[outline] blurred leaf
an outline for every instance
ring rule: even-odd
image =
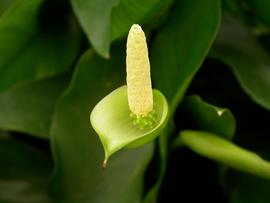
[[[195,95],[185,97],[179,108],[180,112],[177,112],[177,115],[181,115],[182,119],[177,121],[178,127],[180,124],[182,129],[187,129],[208,131],[209,132],[214,133],[228,140],[232,140],[234,136],[236,129],[236,121],[234,116],[229,109],[217,107],[203,100],[199,96]],[[176,138],[172,144],[173,148],[178,148],[183,146],[183,142],[182,139]],[[218,164],[219,173],[223,175],[227,171],[228,167],[222,164]],[[213,75],[216,77],[216,74]],[[211,92],[211,90],[208,91]]]
[[[99,136],[104,148],[105,153],[105,157],[104,164],[108,161],[109,157],[114,154],[121,149],[125,147],[138,147],[146,144],[155,139],[162,131],[166,125],[168,120],[169,115],[169,111],[168,106],[166,99],[160,91],[153,89],[153,109],[151,113],[147,116],[142,118],[136,118],[137,115],[131,116],[131,112],[128,104],[127,85],[118,88],[105,97],[96,105],[91,113],[91,117],[90,117],[92,126],[95,130]]]
[[[1,14],[8,8],[11,3],[15,1],[16,0],[1,0],[0,5],[0,16],[1,18]]]
[[[0,198],[0,202],[7,203],[49,203],[51,202],[50,198],[48,194],[48,187],[49,179],[52,167],[52,160],[39,151],[25,144],[23,144],[9,137],[0,135]]]
[[[247,1],[250,5],[252,9],[254,9],[259,18],[265,23],[269,25],[270,23],[270,2],[267,0],[247,0]]]
[[[269,180],[265,180],[257,177],[237,172],[233,171],[235,172],[230,171],[229,175],[225,178],[229,179],[228,189],[230,193],[230,203],[255,203],[253,202],[260,203],[269,203],[270,201],[269,189],[270,187],[270,182]]]
[[[158,149],[158,155],[159,157],[158,168],[153,169],[156,170],[154,171],[158,170],[158,176],[153,185],[150,189],[146,194],[143,202],[146,203],[152,203],[157,201],[157,199],[162,182],[165,175],[166,170],[167,166],[168,156],[168,142],[171,135],[174,129],[173,123],[171,122],[169,122],[165,129],[162,132],[158,139],[157,145]]]
[[[232,70],[243,89],[255,102],[267,109],[270,110],[270,61],[269,56],[266,52],[251,33],[251,31],[242,23],[236,19],[231,16],[224,15],[221,29],[214,46],[211,52],[211,56],[218,59],[222,61],[232,68]]]
[[[222,3],[222,7],[223,11],[225,11],[236,14],[241,15],[239,12],[242,10],[240,10],[240,6],[241,2],[240,1],[230,0],[222,0],[221,3]]]
[[[195,131],[187,130],[181,132],[178,138],[181,142],[193,151],[203,156],[218,162],[222,163],[235,169],[243,171],[263,178],[270,179],[270,162],[263,159],[255,153],[242,148],[232,143],[227,140],[222,138],[221,136],[210,133],[201,131]]]
[[[219,26],[220,16],[220,1],[214,0],[200,1],[190,0],[188,1],[176,1],[176,2],[164,27],[159,33],[153,44],[151,51],[152,51],[151,58],[153,77],[155,87],[163,92],[171,105],[172,112],[174,112],[190,83],[194,75],[198,70],[203,60],[206,55],[211,44],[214,39]]]
[[[106,58],[110,57],[109,56],[109,52],[110,46],[111,41],[116,39],[127,33],[133,23],[143,23],[150,19],[160,8],[166,4],[172,0],[169,0],[103,0],[96,0],[92,1],[78,0],[71,0],[72,6],[77,17],[83,29],[86,34],[89,41],[98,54]]]
[[[109,56],[109,49],[111,38],[110,30],[111,30],[110,18],[113,7],[117,5],[120,0],[93,0],[89,1],[81,0],[70,0],[72,4],[73,9],[89,41],[97,52],[102,56],[108,58]]]
[[[111,21],[112,29],[111,27],[112,33],[112,38],[113,40],[118,38],[127,33],[131,26],[136,23],[143,24],[148,21],[159,11],[163,8],[165,8],[172,3],[173,0],[135,0],[137,1],[131,0],[120,0],[119,4],[115,7],[114,7],[112,11]]]
[[[57,99],[67,85],[68,79],[67,75],[61,75],[55,77],[39,81],[30,82],[15,86],[5,91],[0,93],[0,128],[7,130],[19,131],[43,138],[49,138],[49,131],[53,112],[55,103]]]
[[[43,7],[41,7],[44,1],[42,0],[20,0],[14,2],[2,16],[0,20],[0,91],[5,89],[18,82],[29,80],[41,79],[47,77],[66,71],[70,68],[75,58],[78,53],[80,38],[78,31],[69,21],[68,26],[66,22],[58,22],[55,20],[51,20],[50,11]]]
[[[183,116],[190,116],[192,121],[196,123],[196,127],[201,130],[203,130],[215,133],[220,135],[227,139],[232,140],[233,137],[236,130],[236,123],[235,119],[233,115],[229,109],[217,107],[206,102],[202,100],[199,96],[193,95],[194,96],[189,96],[185,98],[184,97],[183,103],[181,107],[186,113],[187,114]]]
[[[57,202],[74,203],[74,202],[85,203],[139,203],[142,195],[144,171],[152,155],[153,149],[153,144],[147,145],[142,148],[135,150],[123,150],[115,155],[105,170],[102,170],[101,165],[103,158],[103,150],[100,140],[91,127],[89,121],[89,115],[94,106],[105,96],[114,89],[123,83],[125,70],[124,65],[125,60],[124,56],[125,52],[123,48],[115,49],[113,53],[117,53],[109,60],[105,60],[100,58],[91,51],[86,52],[79,61],[76,68],[76,72],[71,85],[60,100],[56,108],[52,130],[52,146],[56,167],[53,181],[55,197]]]
[[[152,74],[154,82],[154,86],[163,92],[168,100],[173,114],[177,106],[184,94],[195,73],[199,68],[216,34],[219,24],[220,6],[220,2],[218,1],[207,0],[207,2],[197,2],[190,0],[192,1],[176,1],[164,27],[159,33],[151,49],[151,53]],[[152,203],[156,198],[165,173],[167,160],[167,144],[169,135],[171,132],[167,134],[159,136],[160,163],[159,174],[156,182],[147,194],[145,199],[145,203]]]

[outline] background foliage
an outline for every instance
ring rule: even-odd
[[[265,0],[93,0],[0,0],[0,203],[118,203],[189,202],[270,203],[270,183],[259,164],[254,163],[254,159],[245,159],[245,170],[241,165],[240,170],[249,171],[251,167],[255,176],[229,168],[237,166],[243,160],[236,149],[228,150],[225,146],[223,153],[218,155],[224,143],[233,143],[258,154],[265,159],[270,160],[269,140],[270,102],[270,3]],[[122,150],[113,156],[105,170],[100,169],[104,154],[101,143],[89,122],[89,115],[96,103],[113,90],[125,83],[125,44],[129,27],[135,23],[142,25],[147,35],[152,73],[153,87],[163,92],[169,102],[171,117],[169,124],[156,140],[140,148]],[[214,134],[215,138],[206,140]],[[237,162],[230,162],[233,157]],[[204,144],[211,146],[204,148]],[[223,143],[216,145],[210,143]]]

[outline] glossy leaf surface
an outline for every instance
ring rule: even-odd
[[[193,131],[185,131],[181,132],[179,137],[185,145],[195,152],[210,159],[214,160],[227,165],[233,168],[265,178],[270,180],[270,162],[268,162],[263,159],[255,153],[242,148],[224,139],[217,135],[211,133],[200,131]]]
[[[48,139],[53,112],[56,101],[62,92],[66,87],[68,83],[68,75],[63,75],[59,76],[55,76],[55,77],[43,80],[30,82],[15,86],[5,91],[0,93],[0,126],[2,129],[22,132],[35,136],[43,138]]]
[[[229,198],[231,203],[250,203],[254,202],[259,203],[268,203],[270,200],[269,192],[268,188],[270,187],[270,181],[254,176],[250,176],[250,175],[237,172],[237,174],[234,170],[234,172],[230,171],[228,175],[225,177],[228,183],[227,184],[227,189],[230,193],[229,194]]]
[[[0,178],[0,202],[7,203],[50,203],[52,202],[48,191],[49,179],[52,167],[52,160],[48,156],[36,149],[28,145],[15,140],[8,136],[2,135],[0,131],[0,134]]]
[[[10,4],[12,4],[13,1],[16,1],[14,0],[2,0],[0,3],[0,16],[1,18],[1,14],[8,8]]]
[[[220,2],[210,0],[206,2],[201,2],[191,0],[193,1],[176,1],[172,6],[167,19],[164,25],[160,30],[152,45],[150,55],[150,59],[152,70],[152,75],[154,86],[163,92],[169,103],[171,115],[173,114],[186,91],[192,79],[199,68],[207,53],[214,39],[219,26],[220,16]],[[160,186],[166,170],[167,159],[168,137],[172,132],[168,133],[159,138],[159,148],[161,159],[159,177],[154,185],[147,195],[145,201],[148,202],[156,201]],[[196,22],[196,26],[194,26],[194,22]]]
[[[270,62],[269,55],[252,35],[251,30],[240,21],[233,17],[226,14],[223,18],[222,26],[212,51],[211,50],[211,55],[229,65],[243,89],[254,101],[265,108],[269,110],[270,108],[270,79],[269,81],[270,73]]]
[[[198,96],[194,95],[195,96],[189,96],[184,99],[181,108],[186,112],[186,116],[190,116],[192,121],[195,122],[196,127],[201,130],[212,132],[220,135],[227,139],[231,140],[236,130],[236,122],[234,117],[230,110],[225,108],[221,108],[210,104],[203,100]]]
[[[45,5],[43,0],[35,0],[31,1],[25,0],[18,0],[11,5],[1,17],[0,22],[0,92],[17,83],[45,78],[51,76],[64,72],[71,68],[71,66],[78,52],[80,45],[80,36],[76,27],[69,21],[62,21],[60,26],[58,25],[56,20],[52,21],[50,14],[46,7],[42,7]]]
[[[135,0],[137,1],[131,0],[120,0],[117,6],[113,8],[112,12],[111,21],[111,35],[113,40],[124,36],[122,35],[127,34],[128,31],[131,26],[136,23],[143,24],[147,22],[157,13],[163,8],[169,5],[170,5],[173,0]]]
[[[109,47],[111,39],[110,30],[111,25],[110,22],[110,18],[113,6],[114,8],[120,0],[93,0],[89,1],[81,0],[71,0],[72,6],[75,13],[88,39],[97,52],[101,55],[107,58],[109,57]]]
[[[270,2],[266,0],[247,0],[247,1],[250,5],[252,9],[254,9],[258,17],[265,23],[269,25],[270,23],[270,16],[269,12],[270,6]]]
[[[158,147],[158,155],[159,159],[158,166],[160,168],[156,169],[155,170],[155,171],[158,170],[157,177],[157,178],[154,183],[145,196],[143,203],[151,203],[157,200],[160,188],[167,168],[167,164],[169,152],[169,139],[173,132],[174,128],[174,127],[171,121],[168,124],[159,137],[157,143],[156,147]]]
[[[220,16],[220,2],[215,0],[200,1],[190,0],[188,1],[176,1],[172,8],[171,13],[165,25],[156,38],[152,47],[151,60],[153,76],[155,87],[164,93],[171,107],[173,113],[182,98],[194,75],[198,70],[208,51],[214,39],[219,26]],[[194,22],[196,22],[196,26],[194,26]]]
[[[54,197],[57,202],[74,203],[74,202],[87,203],[91,202],[98,203],[139,203],[142,197],[143,177],[144,171],[152,155],[153,149],[153,144],[147,145],[138,149],[128,150],[123,150],[113,157],[110,163],[104,171],[102,168],[102,163],[104,154],[100,140],[92,128],[89,122],[89,117],[90,113],[96,104],[105,96],[114,89],[122,84],[124,79],[124,49],[115,49],[113,53],[123,53],[123,55],[118,55],[112,56],[111,60],[104,60],[91,51],[86,52],[79,61],[76,68],[76,72],[70,86],[58,103],[56,108],[52,130],[52,144],[54,157],[56,166],[53,180],[54,192]]]
[[[89,1],[81,0],[71,0],[72,6],[75,13],[83,29],[86,34],[89,41],[98,54],[106,58],[108,58],[110,54],[109,53],[110,45],[111,41],[117,39],[127,33],[130,28],[132,24],[139,23],[143,23],[147,21],[161,8],[165,5],[170,3],[172,0],[136,0],[138,1],[130,0],[93,0]]]

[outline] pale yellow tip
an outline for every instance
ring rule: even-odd
[[[130,32],[143,32],[144,33],[140,25],[136,24],[133,24],[130,29]]]
[[[140,26],[135,23],[130,29],[127,41],[127,54],[126,61],[127,79],[128,99],[128,103],[131,111],[137,116],[145,116],[152,111],[153,107],[153,100],[151,80],[150,69],[150,64],[148,56],[148,51],[145,34]]]

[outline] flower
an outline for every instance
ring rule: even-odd
[[[127,48],[126,53],[127,51],[126,61],[127,81],[128,101],[129,107],[132,113],[139,117],[144,117],[148,115],[153,109],[153,97],[151,80],[150,69],[150,64],[148,54],[148,50],[147,46],[146,39],[144,32],[140,26],[135,23],[131,28],[128,35],[127,44]]]

